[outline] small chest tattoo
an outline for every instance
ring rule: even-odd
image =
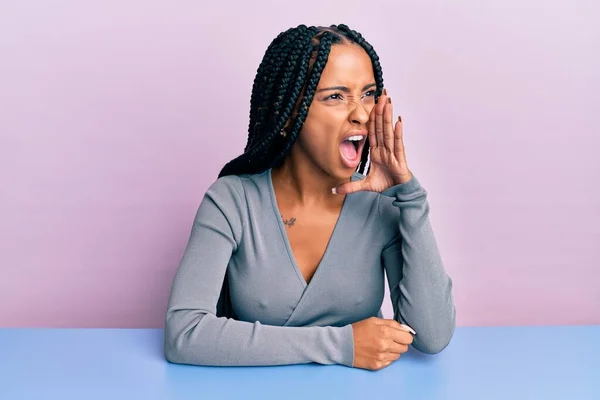
[[[297,219],[293,217],[289,219],[286,219],[282,217],[284,225],[289,226],[287,227],[292,227],[294,224],[296,220]]]

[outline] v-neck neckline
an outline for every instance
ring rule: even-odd
[[[339,229],[344,216],[348,201],[349,195],[345,195],[340,212],[338,216],[333,230],[331,234],[323,254],[309,282],[306,281],[299,267],[292,249],[291,244],[283,223],[276,196],[272,179],[272,168],[267,169],[267,178],[272,206],[276,221],[279,228],[291,263],[300,281],[305,289],[311,285],[319,275],[323,267],[327,265],[327,259],[333,245]]]

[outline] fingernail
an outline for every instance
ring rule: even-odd
[[[385,87],[383,90],[383,95],[386,95],[387,97],[387,90]]]
[[[402,116],[398,116],[398,121],[401,122],[402,122],[401,117]]]
[[[333,194],[337,194],[337,189],[335,188],[333,188],[331,189]]]
[[[406,325],[402,324],[401,323],[401,327],[402,327],[407,331],[413,334],[414,335],[416,335],[416,332],[410,327]]]
[[[388,103],[391,104],[392,102],[391,97],[388,97]]]

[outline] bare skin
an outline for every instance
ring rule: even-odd
[[[394,127],[392,120],[392,105],[384,91],[376,106],[374,96],[376,88],[371,59],[361,47],[353,44],[333,45],[303,127],[289,155],[280,167],[272,170],[272,177],[277,203],[296,262],[306,282],[310,283],[322,258],[340,214],[346,195],[359,190],[382,191],[394,185],[407,182],[413,177],[407,166],[402,141],[402,125],[399,120]],[[354,367],[375,370],[386,367],[406,352],[413,339],[408,327],[395,321],[373,317],[353,324],[355,354]],[[365,139],[359,144],[358,155],[362,152],[364,141],[368,140],[371,147],[371,164],[369,176],[361,181],[349,182],[357,166],[345,162],[340,150],[340,144],[349,134],[365,134]]]
[[[354,45],[338,45],[333,46],[302,130],[289,155],[281,167],[272,171],[272,178],[279,209],[284,219],[295,218],[295,224],[286,226],[287,234],[297,263],[306,281],[310,281],[322,257],[340,213],[346,195],[333,195],[330,189],[350,180],[354,170],[343,165],[340,159],[339,142],[347,132],[354,130],[367,130],[369,114],[374,105],[375,80],[370,58],[362,48]],[[338,90],[318,91],[333,86],[347,86],[352,92],[343,94]],[[352,96],[360,101],[348,104],[335,94],[340,93],[346,97]]]

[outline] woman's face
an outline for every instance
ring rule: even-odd
[[[371,59],[362,47],[354,44],[337,44],[332,47],[326,64],[302,129],[292,149],[292,156],[295,161],[308,162],[335,179],[346,180],[353,174],[359,164],[364,144],[368,137],[367,126],[371,110],[375,104],[374,98],[376,87]],[[361,140],[348,142],[349,137]]]

